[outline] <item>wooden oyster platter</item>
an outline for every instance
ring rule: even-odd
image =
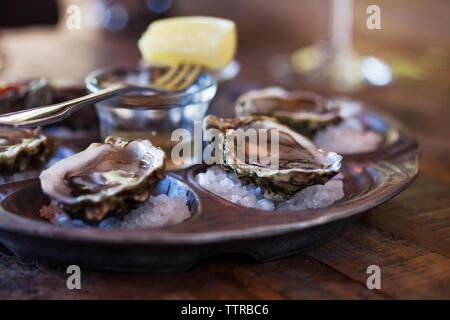
[[[0,185],[0,242],[17,255],[42,261],[67,265],[72,264],[95,269],[129,271],[162,271],[185,270],[204,258],[221,254],[236,253],[248,255],[258,261],[265,261],[295,254],[312,246],[316,246],[341,234],[350,223],[366,211],[392,198],[408,186],[417,175],[419,151],[415,138],[400,124],[388,116],[369,111],[363,114],[367,124],[375,126],[378,131],[384,133],[396,131],[397,140],[383,144],[374,152],[344,156],[341,171],[344,183],[344,197],[328,207],[298,211],[265,211],[243,207],[223,199],[200,186],[195,178],[196,174],[206,170],[207,166],[201,165],[168,173],[152,192],[156,195],[164,193],[171,197],[187,196],[191,218],[181,224],[131,230],[123,229],[104,229],[55,226],[40,217],[39,209],[51,201],[43,193],[38,179]],[[78,151],[98,138],[93,134],[82,139],[69,141],[62,139],[63,146]],[[61,99],[81,89],[72,88],[59,91]]]

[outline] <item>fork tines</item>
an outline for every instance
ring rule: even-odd
[[[186,64],[181,64],[176,66],[170,67],[162,76],[155,80],[153,84],[155,86],[166,90],[170,90],[179,91],[184,90],[196,82],[202,71],[202,67],[200,65]]]

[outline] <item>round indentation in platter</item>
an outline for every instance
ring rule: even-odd
[[[337,193],[337,195],[325,195],[324,203],[320,205],[314,205],[310,200],[307,204],[295,199],[290,200],[291,205],[288,209],[284,202],[287,200],[274,201],[275,207],[273,208],[258,205],[260,201],[273,203],[260,193],[255,195],[255,187],[241,184],[231,173],[227,173],[218,166],[198,166],[189,170],[187,176],[191,183],[204,192],[210,195],[214,198],[219,198],[227,203],[231,206],[239,207],[243,209],[278,214],[281,212],[300,212],[306,210],[325,208],[363,197],[368,192],[372,189],[376,188],[381,179],[380,174],[377,170],[367,171],[367,168],[357,163],[351,162],[344,162],[339,174],[335,178],[331,180],[333,185],[317,186],[312,189],[299,191],[299,194],[294,196],[299,199],[319,197],[318,193]],[[212,169],[214,180],[207,183],[200,181],[209,179],[204,174]],[[254,194],[259,201],[247,204],[241,199],[247,197],[252,198]],[[230,186],[226,184],[235,183]],[[258,193],[261,190],[256,189]],[[199,176],[203,175],[202,179]]]
[[[313,140],[323,149],[330,151],[334,151],[342,155],[346,161],[364,162],[369,161],[379,161],[400,154],[408,149],[417,148],[417,142],[403,125],[388,115],[365,107],[362,113],[345,121],[341,124],[336,125],[321,132],[316,133]],[[327,138],[327,134],[319,136],[328,130],[332,130],[327,133],[333,136],[327,143],[319,142]],[[344,146],[340,143],[339,139],[344,139]],[[339,145],[336,150],[331,147],[337,144]],[[359,129],[351,128],[356,124]],[[378,136],[378,142],[373,140],[377,140],[376,136]]]
[[[33,220],[47,224],[51,223],[40,216],[40,210],[45,206],[50,205],[50,199],[43,193],[39,180],[35,179],[29,181],[13,184],[11,184],[11,188],[17,189],[2,200],[1,204],[2,212],[17,222],[26,222],[26,220]],[[165,211],[171,214],[178,214],[177,210],[188,210],[190,217],[184,216],[184,222],[190,219],[199,212],[199,201],[197,196],[191,188],[181,181],[171,176],[167,176],[154,187],[148,200],[149,204],[145,203],[141,206],[146,206],[158,215],[165,212],[160,210],[156,212],[154,206],[169,206]],[[90,227],[78,221],[74,224],[71,220],[61,219],[61,226],[68,227],[66,226],[77,227],[75,226]],[[133,229],[133,225],[143,220],[142,215],[126,225],[124,229]],[[165,224],[150,226],[151,225],[136,226],[136,229],[141,228],[161,226]],[[104,229],[115,229],[118,224],[110,224]],[[170,216],[168,225],[179,219]],[[144,219],[153,219],[157,217],[144,217]],[[98,230],[103,228],[94,228]]]

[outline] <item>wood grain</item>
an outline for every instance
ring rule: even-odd
[[[401,194],[392,200],[370,211],[367,216],[367,222],[372,226],[376,227],[399,237],[420,245],[444,256],[450,259],[450,186],[433,180],[425,176],[420,176],[410,187],[407,192]]]
[[[189,299],[316,299],[324,297],[336,299],[384,299],[377,291],[371,291],[356,281],[305,255],[299,255],[292,258],[262,264],[258,264],[236,256],[230,256],[208,260],[186,273],[138,274],[104,273],[82,271],[82,291],[70,291],[65,288],[66,275],[65,269],[32,262],[22,261],[3,251],[0,255],[0,299],[8,298],[35,299]]]
[[[316,249],[306,252],[310,256],[344,274],[352,279],[365,284],[368,276],[365,272],[369,265],[378,265],[381,269],[381,288],[378,292],[388,298],[411,299],[431,299],[450,298],[450,278],[448,274],[450,267],[450,258],[433,252],[419,245],[383,232],[364,224],[358,224],[342,237]]]

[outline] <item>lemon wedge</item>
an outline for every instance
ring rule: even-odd
[[[193,16],[191,17],[177,17],[158,20],[151,23],[140,39],[138,45],[145,62],[150,63],[168,65],[172,66],[184,63],[197,64],[212,69],[219,69],[228,65],[234,58],[237,46],[237,35],[236,26],[233,21],[225,19],[212,17]]]

